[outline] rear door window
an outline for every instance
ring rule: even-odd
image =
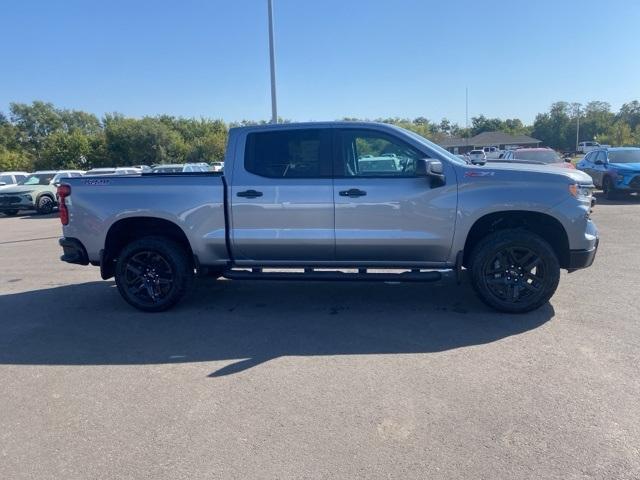
[[[294,129],[285,131],[258,132],[248,134],[246,143],[244,164],[247,171],[253,174],[270,178],[323,178],[330,177],[332,173],[331,160],[331,137],[329,129]]]

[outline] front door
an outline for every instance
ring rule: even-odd
[[[591,174],[595,185],[602,189],[603,183],[604,175],[607,170],[607,157],[605,151],[600,151],[594,152],[593,156],[594,162],[593,171]]]
[[[449,256],[454,231],[457,202],[457,187],[454,169],[445,162],[446,185],[432,188],[428,178],[416,175],[416,160],[429,156],[401,140],[384,132],[373,129],[342,128],[336,131],[336,157],[334,185],[336,260],[350,262],[383,262],[391,265],[433,263],[445,262]]]
[[[237,262],[250,261],[292,263],[300,262],[329,261],[334,259],[334,218],[331,147],[331,135],[328,129],[290,129],[284,130],[261,131],[247,134],[244,151],[244,162],[236,160],[229,195],[231,206],[230,226],[232,250]]]

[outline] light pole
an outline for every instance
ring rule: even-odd
[[[273,13],[272,0],[268,0],[268,10],[269,32],[269,42],[270,64],[271,97],[272,111],[271,123],[277,123],[278,121],[277,109],[276,90],[275,65],[274,40],[273,23]]]

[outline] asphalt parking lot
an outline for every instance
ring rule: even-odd
[[[157,314],[138,313],[121,300],[112,281],[101,282],[97,268],[66,265],[59,261],[59,220],[54,216],[23,215],[0,220],[0,479],[55,479],[336,478],[639,479],[640,475],[640,269],[640,199],[607,201],[600,198],[594,216],[601,232],[601,247],[593,268],[562,276],[560,287],[550,304],[528,315],[512,316],[493,312],[478,301],[468,287],[375,284],[238,282],[199,280],[195,291],[173,311]]]

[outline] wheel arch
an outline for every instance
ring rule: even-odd
[[[100,266],[102,279],[107,279],[113,277],[115,273],[115,263],[119,254],[126,245],[140,238],[148,236],[162,236],[171,239],[183,247],[187,251],[189,258],[193,259],[194,265],[198,263],[194,256],[190,243],[184,230],[176,223],[163,218],[144,216],[122,218],[113,223],[109,228],[105,237],[104,248],[101,252]]]
[[[51,192],[47,191],[43,191],[45,192],[40,192],[36,195],[35,202],[36,207],[38,205],[37,204],[41,198],[46,196],[53,200],[57,206],[57,202],[56,195]]]
[[[570,257],[569,239],[566,230],[560,221],[551,215],[539,212],[519,210],[494,212],[485,215],[476,220],[469,231],[464,245],[463,266],[469,267],[471,254],[480,240],[490,233],[501,230],[510,229],[521,229],[537,234],[550,244],[556,255],[561,267],[565,268],[569,265]]]

